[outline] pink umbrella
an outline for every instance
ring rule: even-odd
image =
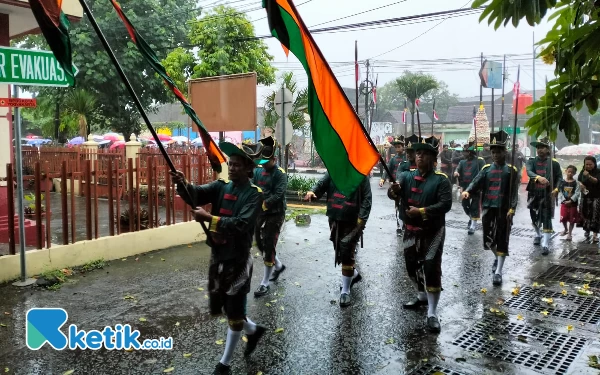
[[[104,140],[117,141],[121,141],[122,139],[122,137],[120,135],[112,133],[107,133],[109,134],[105,134],[103,137]]]
[[[126,143],[125,141],[116,141],[111,145],[109,149],[111,150],[119,148],[118,149],[124,148]]]
[[[172,140],[172,137],[164,134],[157,134],[160,141],[168,141]]]

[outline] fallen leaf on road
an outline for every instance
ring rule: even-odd
[[[175,369],[174,367],[170,367],[168,368],[163,370],[163,373],[169,373],[174,371]]]
[[[517,320],[522,320],[525,318],[520,314],[517,315]]]
[[[256,375],[263,375],[263,372],[262,371],[258,371]]]
[[[67,370],[69,371],[65,371],[62,375],[70,375],[74,373],[74,370]]]
[[[281,305],[280,310],[283,311],[285,310],[283,305],[282,307]]]
[[[542,301],[548,303],[546,304],[551,304],[553,303],[553,299],[551,298],[542,298]]]
[[[265,303],[265,306],[269,307],[272,305],[269,303]]]
[[[123,258],[120,260],[125,261],[127,260],[127,258]]]
[[[300,286],[300,283],[299,282],[295,282],[294,285],[299,286]]]
[[[247,343],[248,341],[248,340],[247,336],[243,336],[242,338],[242,342],[243,341]]]
[[[135,299],[135,297],[130,295],[128,295],[123,298],[126,300],[131,299]]]
[[[550,313],[549,312],[544,310],[545,311],[541,311],[541,314],[545,316],[546,316]]]
[[[224,344],[224,340],[222,339],[220,339],[215,342],[217,345],[222,345]]]
[[[487,293],[487,289],[486,288],[482,288],[481,291],[481,293],[486,294]]]
[[[420,360],[423,362],[428,362],[428,358],[424,358]]]
[[[455,284],[452,285],[455,287],[459,287],[459,285],[455,283]]]
[[[518,335],[518,341],[526,343],[528,342],[527,337],[523,335]]]
[[[7,327],[7,325],[2,323],[0,323],[0,327]]]
[[[11,315],[11,313],[9,312],[4,312],[5,315]]]
[[[202,291],[204,291],[204,288],[198,287],[197,290]]]
[[[494,313],[498,313],[499,311],[498,309],[494,308],[490,308],[490,310],[489,308],[490,312]]]
[[[256,255],[256,257],[259,257],[261,255],[260,252],[257,252]]]
[[[134,351],[133,347],[131,347],[127,349],[124,350],[127,352],[133,352]]]
[[[583,287],[583,289],[587,289],[586,290],[590,288],[589,284],[584,284]]]
[[[567,331],[569,331],[569,332],[573,330],[573,326],[571,325],[567,325]]]
[[[275,303],[279,300],[276,299],[275,300],[271,300],[270,303]]]
[[[184,353],[183,356],[184,358],[188,358],[192,356],[192,353]]]
[[[561,282],[558,284],[562,287],[565,287],[566,286],[565,282]]]
[[[175,325],[176,326],[180,326],[180,322],[176,322]]]
[[[497,340],[491,335],[489,335],[489,340],[492,341]]]
[[[11,370],[7,367],[5,367],[4,372],[7,373]]]
[[[516,288],[513,288],[511,293],[513,293],[511,294],[515,296],[518,295],[520,293],[520,289],[519,287],[514,287]]]
[[[284,328],[278,328],[273,332],[277,333],[281,333],[284,332]]]
[[[395,343],[395,340],[393,338],[389,338],[385,343],[387,344],[391,344]]]
[[[157,362],[157,359],[149,359],[143,362],[145,364],[153,364]]]
[[[373,302],[367,302],[368,307],[369,306],[372,306],[376,304]]]
[[[502,298],[498,298],[496,302],[497,305],[501,305],[505,303],[505,300]]]
[[[228,319],[222,318],[218,321],[221,323],[224,323],[228,321],[226,320]]]
[[[546,284],[539,284],[536,282],[534,282],[532,286],[535,288],[542,287],[546,286],[544,285]]]
[[[209,297],[206,293],[204,296],[205,299],[209,299]]]
[[[598,356],[594,355],[590,355],[592,356],[588,356],[588,366],[592,367],[593,368],[600,369],[600,365],[599,363]]]
[[[193,246],[190,244],[188,244],[188,248],[191,248]]]
[[[147,320],[147,319],[142,317],[138,319],[140,320],[138,321],[142,322],[146,322]]]
[[[438,372],[435,372],[431,375],[446,375],[444,373],[437,371]]]
[[[161,258],[161,261],[165,261],[165,258]]]
[[[562,295],[565,296],[568,294],[567,290],[564,290],[564,288],[561,292]]]

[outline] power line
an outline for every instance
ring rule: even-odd
[[[402,0],[394,3],[389,4],[385,5],[375,8],[370,9],[353,14],[335,19],[333,20],[327,21],[317,24],[310,26],[313,27],[320,26],[326,24],[337,21],[349,18],[370,12],[384,8],[402,3],[408,1],[406,0]]]

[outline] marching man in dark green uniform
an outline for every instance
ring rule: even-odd
[[[422,138],[414,134],[405,139],[406,146],[405,150],[406,154],[406,159],[399,166],[396,172],[396,179],[400,173],[416,169],[416,157],[415,150],[413,147],[413,145],[422,141]]]
[[[443,248],[445,236],[445,214],[450,211],[452,205],[451,186],[446,175],[434,170],[434,164],[437,159],[439,139],[431,137],[413,145],[416,152],[417,170],[400,173],[399,180],[388,189],[388,197],[393,200],[401,201],[405,232],[403,240],[405,261],[408,274],[417,285],[417,298],[404,304],[405,309],[416,309],[421,306],[428,305],[427,326],[431,332],[440,332],[440,325],[437,315],[437,307],[442,289],[441,279],[442,273],[441,265]]]
[[[404,136],[396,136],[391,143],[395,148],[396,152],[395,156],[391,158],[388,164],[388,168],[392,175],[393,176],[388,176],[385,170],[383,176],[378,184],[382,188],[386,181],[387,180],[391,180],[391,177],[395,177],[397,170],[401,163],[405,160],[404,149]]]
[[[253,183],[263,190],[264,201],[255,228],[255,237],[257,245],[263,256],[264,264],[264,275],[260,285],[254,293],[255,297],[265,296],[269,291],[270,287],[270,281],[276,281],[286,267],[280,261],[276,252],[276,247],[281,229],[285,220],[286,204],[285,193],[287,189],[287,176],[284,170],[275,163],[275,153],[276,145],[272,136],[259,141],[263,146],[262,153],[261,168],[255,168],[254,173]]]
[[[559,162],[555,159],[550,159],[550,142],[548,138],[543,138],[535,142],[531,142],[532,146],[536,147],[537,151],[537,157],[529,159],[526,164],[527,175],[530,179],[527,187],[528,195],[528,205],[533,226],[536,232],[536,236],[534,240],[534,245],[542,245],[542,254],[546,256],[549,252],[549,240],[553,231],[552,222],[554,207],[553,199],[558,193],[558,186],[562,178],[562,171]],[[542,235],[542,227],[543,229],[543,238]]]
[[[490,250],[496,255],[492,268],[494,285],[502,285],[502,271],[505,259],[509,254],[509,237],[511,230],[513,217],[518,203],[519,173],[515,167],[506,163],[506,153],[508,134],[504,131],[490,133],[492,164],[486,164],[473,181],[462,194],[462,199],[468,199],[473,194],[483,193],[482,201],[483,213],[482,217],[483,231],[483,242],[484,250]]]
[[[339,302],[341,307],[345,307],[351,304],[350,288],[357,282],[361,281],[362,277],[355,267],[355,261],[356,247],[365,227],[370,214],[372,203],[372,195],[368,177],[365,177],[356,191],[348,198],[338,190],[327,172],[306,195],[304,200],[319,199],[327,193],[327,209],[326,214],[329,220],[330,231],[330,239],[333,243],[335,254],[335,265],[342,264],[342,285]]]
[[[245,355],[249,355],[254,351],[259,340],[265,332],[265,327],[254,323],[246,316],[246,301],[250,288],[253,266],[253,259],[250,252],[255,224],[263,202],[262,190],[249,181],[255,167],[254,160],[259,158],[261,145],[243,145],[243,150],[228,142],[222,142],[218,145],[229,158],[229,183],[221,179],[201,186],[195,186],[187,183],[182,172],[171,173],[179,194],[188,204],[200,207],[192,212],[196,221],[208,223],[210,235],[207,242],[211,248],[211,258],[208,275],[208,284],[211,314],[217,315],[224,312],[227,317],[229,325],[224,353],[212,374],[231,374],[231,362],[235,348],[241,337],[243,329],[248,338]],[[210,213],[199,206],[212,204]],[[186,192],[186,188],[191,196],[191,202]]]
[[[454,174],[459,180],[459,185],[462,191],[463,191],[470,185],[484,165],[484,159],[476,156],[475,144],[471,144],[464,146],[464,159],[460,161]],[[465,213],[469,216],[468,229],[468,234],[471,235],[475,233],[476,227],[476,223],[480,217],[480,194],[478,193],[471,194],[469,199],[462,199],[462,205]]]

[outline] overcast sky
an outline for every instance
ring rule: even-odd
[[[479,23],[477,14],[469,15],[418,23],[367,30],[336,32],[313,35],[343,87],[354,87],[354,41],[358,40],[359,60],[369,59],[378,77],[379,87],[399,76],[406,69],[413,71],[423,70],[446,82],[452,92],[462,97],[479,95],[478,57],[481,53],[501,62],[503,54],[514,55],[507,58],[509,74],[506,92],[510,91],[517,74],[517,65],[521,64],[521,89],[526,90],[533,88],[532,55],[533,31],[537,41],[543,38],[550,27],[547,23],[532,28],[523,20],[517,29],[511,25],[496,30],[485,22]],[[470,7],[472,1],[460,0],[371,0],[367,1],[349,0],[295,0],[300,15],[308,26],[324,27],[408,16]],[[271,38],[266,40],[270,52],[274,57],[274,65],[281,71],[291,70],[298,74],[300,85],[306,85],[306,76],[298,61],[291,53],[287,59],[277,39]],[[261,4],[256,0],[228,0],[230,4],[243,11],[253,20],[257,35],[270,35],[264,9],[248,12]],[[542,88],[545,76],[552,77],[552,68],[538,60],[536,64],[536,89]],[[262,99],[272,88],[259,87],[259,105],[263,104]],[[377,8],[383,6],[387,7],[333,22],[328,21]],[[438,59],[462,59],[454,62],[440,63]],[[484,88],[484,96],[492,91]],[[364,65],[361,78],[365,78]],[[421,62],[407,60],[426,60]],[[396,47],[408,43],[400,48]]]

